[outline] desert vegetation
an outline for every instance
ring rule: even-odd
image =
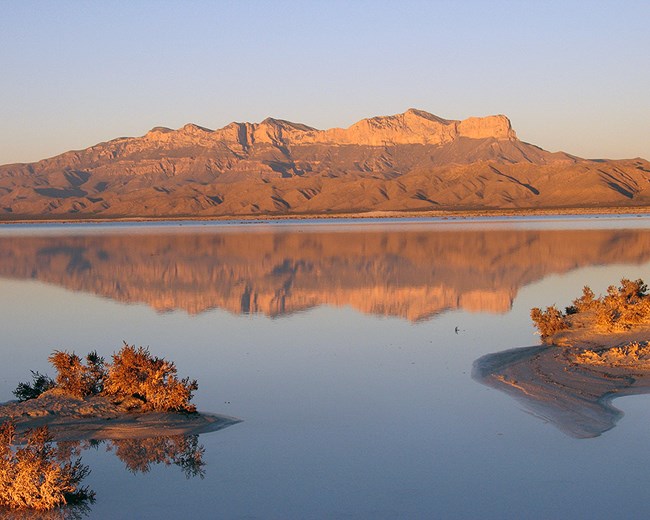
[[[82,464],[80,458],[73,462],[69,459],[60,460],[57,456],[57,452],[53,446],[51,437],[46,427],[38,428],[29,432],[25,445],[15,448],[16,438],[15,425],[11,422],[5,422],[0,427],[0,506],[12,509],[28,508],[35,510],[51,510],[59,506],[94,500],[94,493],[86,487],[81,487],[80,483],[89,473],[88,467]]]
[[[149,411],[196,413],[195,406],[190,403],[194,392],[198,387],[197,382],[188,378],[179,379],[173,362],[152,355],[148,348],[124,344],[108,363],[95,350],[83,358],[72,352],[55,350],[48,359],[56,371],[55,379],[32,370],[32,381],[18,384],[14,394],[19,401],[26,401],[47,395],[49,399],[64,396],[96,402],[108,402],[124,411],[144,412]],[[18,413],[0,425],[0,517],[4,508],[20,510],[51,511],[64,505],[74,504],[83,505],[94,500],[94,493],[79,483],[90,471],[78,458],[72,463],[72,458],[81,452],[62,442],[54,448],[48,427],[36,428],[18,436],[16,423],[22,414]],[[124,460],[130,470],[147,472],[151,464],[178,465],[189,476],[203,476],[203,447],[198,444],[197,437],[178,436],[109,441],[108,447]]]
[[[531,311],[531,317],[543,340],[562,330],[567,329],[569,325],[564,314],[555,305],[547,307],[543,312],[540,308],[533,308]]]
[[[81,398],[92,395],[97,395],[101,393],[103,389],[103,385],[107,375],[104,359],[98,355],[96,351],[89,353],[86,357],[85,363],[74,353],[69,353],[65,351],[55,351],[48,359],[53,366],[57,370],[56,382],[55,386],[59,388],[69,395]]]
[[[585,322],[589,322],[598,332],[624,332],[636,326],[650,323],[650,299],[647,285],[640,279],[633,281],[626,279],[622,279],[619,286],[612,285],[608,287],[606,294],[596,298],[594,293],[587,285],[583,289],[583,294],[562,312],[555,306],[548,307],[544,310],[537,308],[531,309],[531,317],[543,340],[546,341],[555,334],[563,330],[584,326]]]
[[[74,397],[81,398],[92,396],[102,396],[131,410],[193,413],[197,410],[190,402],[198,386],[196,380],[178,378],[175,364],[163,358],[152,356],[148,348],[132,346],[124,343],[123,347],[112,356],[112,363],[108,363],[94,351],[90,353],[83,359],[76,354],[63,351],[54,351],[49,360],[57,372],[55,380],[36,372],[32,372],[32,383],[20,382],[13,394],[21,401],[36,398],[44,392],[54,389]]]
[[[595,366],[619,367],[634,366],[636,369],[643,365],[650,366],[650,342],[647,341],[641,342],[634,341],[623,345],[606,349],[589,349],[576,353],[571,356],[571,360],[576,363]]]
[[[36,398],[44,392],[55,387],[56,383],[51,378],[36,371],[31,371],[32,375],[32,383],[25,382],[21,382],[13,392],[16,397],[19,401],[23,401]]]
[[[135,399],[142,402],[142,407],[148,410],[163,411],[173,411],[196,412],[195,406],[189,403],[194,393],[198,388],[197,382],[188,378],[178,379],[175,364],[162,358],[153,357],[147,348],[130,346],[126,344],[119,352],[113,355],[113,363],[109,366],[103,389],[104,394],[115,399]]]

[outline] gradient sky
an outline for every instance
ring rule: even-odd
[[[563,150],[585,157],[626,158],[640,156],[650,160],[650,1],[394,1],[145,1],[121,2],[0,0],[0,164],[33,161],[121,136],[140,136],[156,125],[178,128],[188,122],[216,129],[234,121],[258,122],[269,115],[321,128],[346,127],[364,117],[399,113],[413,106],[452,120],[498,113],[508,114],[520,138],[552,151]]]

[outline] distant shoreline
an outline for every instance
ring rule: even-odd
[[[419,218],[462,219],[498,217],[530,217],[598,215],[622,215],[627,214],[650,215],[650,206],[623,206],[621,207],[554,208],[480,209],[439,210],[415,211],[376,211],[345,213],[283,214],[265,214],[198,216],[185,215],[181,216],[122,216],[94,218],[83,216],[78,217],[64,216],[54,218],[44,217],[39,218],[33,217],[0,218],[0,225],[14,224],[83,223],[120,223],[177,222],[264,221],[356,219],[360,220],[371,219],[408,219]]]

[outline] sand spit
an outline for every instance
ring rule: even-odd
[[[112,403],[104,397],[95,396],[81,399],[65,395],[56,390],[51,390],[34,399],[22,402],[14,401],[0,405],[0,423],[11,419],[15,422],[18,434],[24,434],[27,430],[46,425],[56,441],[136,439],[160,436],[193,435],[217,431],[242,421],[235,418],[216,414],[202,413],[148,412],[131,411]]]
[[[546,339],[547,345],[514,349],[487,355],[474,362],[473,378],[481,383],[507,393],[519,401],[530,412],[553,424],[566,434],[578,438],[596,437],[615,426],[624,413],[612,406],[612,400],[620,396],[650,393],[650,347],[647,341],[650,336],[650,325],[639,325],[629,330],[618,332],[599,331],[593,320],[587,319],[573,329],[561,331]]]
[[[506,393],[516,399],[531,413],[549,422],[568,435],[577,438],[587,438],[596,437],[613,428],[624,413],[611,405],[612,400],[620,396],[650,393],[650,371],[647,367],[640,371],[632,370],[628,367],[596,366],[576,363],[572,356],[582,351],[551,346],[538,346],[509,350],[484,356],[474,363],[473,378],[481,383]]]

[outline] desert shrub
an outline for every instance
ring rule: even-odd
[[[78,458],[74,463],[69,460],[61,462],[56,459],[51,437],[46,427],[36,429],[28,433],[26,445],[14,449],[15,439],[15,424],[6,421],[0,427],[0,506],[16,509],[27,508],[38,510],[49,510],[62,505],[94,500],[94,493],[87,488],[78,486],[90,471]]]
[[[625,330],[635,325],[650,321],[650,300],[647,293],[647,285],[641,280],[632,281],[627,279],[622,279],[619,288],[613,285],[607,288],[607,294],[596,301],[597,325],[608,331]]]
[[[195,379],[191,381],[187,378],[181,380],[177,379],[177,370],[173,362],[168,361],[163,358],[153,357],[147,348],[131,346],[125,343],[123,348],[117,353],[113,355],[113,362],[110,366],[104,384],[104,394],[120,399],[135,398],[141,401],[143,408],[158,411],[178,411],[195,412],[195,406],[190,404],[193,392],[199,387]]]
[[[588,312],[596,327],[607,332],[628,330],[635,325],[650,323],[650,298],[648,294],[648,286],[640,279],[633,281],[626,279],[622,279],[619,286],[612,285],[608,287],[606,295],[596,298],[593,292],[588,286],[584,286],[582,296],[574,300],[571,306],[566,307],[564,315],[554,307],[548,307],[545,312],[536,307],[531,310],[531,317],[535,325],[544,339],[564,329],[569,328],[576,322],[572,316]]]
[[[579,312],[584,312],[593,309],[597,303],[594,292],[588,286],[584,286],[582,296],[574,300],[571,308],[576,311],[569,314],[573,314]]]
[[[98,355],[97,351],[91,351],[86,357],[86,361],[85,374],[87,382],[87,387],[90,391],[91,394],[99,394],[103,391],[104,381],[107,375],[107,370],[104,358]]]
[[[568,328],[568,324],[562,312],[554,306],[547,307],[545,312],[538,308],[533,308],[531,311],[531,317],[543,340],[560,331]]]
[[[81,358],[74,353],[69,353],[65,351],[55,351],[49,358],[50,363],[57,369],[56,385],[63,390],[71,395],[82,398],[91,395],[99,394],[103,389],[104,381],[107,372],[104,363],[104,359],[98,355],[96,351],[89,353],[86,357],[86,365],[82,362]]]
[[[23,382],[19,383],[17,387],[13,392],[13,393],[19,401],[24,401],[36,398],[44,392],[54,387],[55,383],[49,376],[41,374],[37,371],[31,371],[32,377],[32,383]]]
[[[640,362],[646,363],[650,362],[650,342],[631,342],[620,346],[602,350],[600,351],[588,350],[572,355],[573,362],[592,365],[601,365],[610,367],[615,366],[624,366],[631,365],[638,366]]]
[[[571,305],[566,307],[565,308],[564,314],[567,316],[576,314],[580,311],[578,309],[575,305]]]
[[[125,343],[123,348],[113,356],[113,363],[107,365],[102,357],[95,352],[88,354],[84,362],[77,354],[64,351],[54,351],[49,360],[57,372],[55,383],[46,376],[33,372],[34,381],[32,385],[21,383],[14,393],[21,400],[37,397],[44,391],[55,386],[70,395],[81,398],[94,395],[105,395],[122,402],[134,401],[138,404],[133,407],[146,410],[195,412],[195,406],[189,403],[198,387],[197,382],[188,378],[178,379],[175,364],[162,358],[152,356],[147,348],[131,346]]]

